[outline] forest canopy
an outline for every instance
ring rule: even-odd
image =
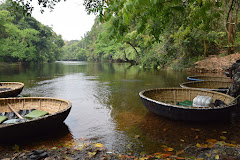
[[[20,13],[14,12],[15,16],[11,16],[11,13],[8,9],[10,5],[7,1],[6,3],[0,5],[0,61],[7,62],[23,62],[27,63],[32,62],[52,62],[60,59],[63,53],[62,51],[62,47],[64,43],[61,36],[53,32],[52,28],[44,25],[39,22],[34,18],[29,16],[25,16]]]
[[[217,0],[174,0],[170,1],[166,0],[84,0],[86,11],[90,14],[97,14],[98,16],[92,29],[85,35],[84,39],[73,44],[73,48],[79,46],[78,50],[73,49],[73,52],[78,52],[85,53],[86,59],[93,61],[106,61],[129,62],[132,64],[140,64],[140,66],[147,68],[164,68],[169,67],[178,69],[188,67],[196,61],[204,58],[210,55],[224,55],[238,52],[240,41],[239,37],[238,16],[239,0],[225,0],[221,1]],[[67,50],[70,51],[71,45],[69,45]]]
[[[163,68],[170,67],[176,69],[188,67],[196,61],[213,54],[222,55],[238,52],[240,42],[239,35],[238,18],[239,0],[233,0],[165,0],[84,0],[86,11],[90,14],[96,14],[99,16],[95,19],[95,23],[90,31],[86,33],[83,39],[79,41],[68,41],[64,47],[64,53],[61,60],[81,60],[96,61],[119,62],[128,62],[132,64],[138,64],[145,68]],[[17,1],[11,1],[11,8],[17,8],[22,11],[22,15],[27,14],[32,14],[31,1],[26,1],[21,0]],[[42,8],[42,12],[46,8],[53,9],[56,4],[61,1],[47,0],[38,0],[39,4]],[[36,32],[30,32],[29,36],[39,34]]]

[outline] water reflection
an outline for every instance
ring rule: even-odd
[[[133,66],[129,68],[129,64],[109,64],[97,63],[75,62],[57,62],[57,63],[37,65],[8,67],[0,70],[0,81],[19,81],[24,82],[25,86],[21,96],[39,96],[54,97],[66,99],[72,102],[72,109],[69,115],[65,121],[68,131],[61,130],[52,137],[39,140],[47,145],[51,143],[53,138],[57,145],[58,141],[76,139],[84,137],[94,142],[102,143],[110,150],[114,150],[118,152],[134,152],[138,153],[145,151],[151,153],[156,152],[162,149],[161,145],[167,145],[179,149],[190,144],[194,144],[203,142],[211,138],[219,140],[220,136],[224,135],[228,141],[234,141],[240,143],[237,133],[239,133],[239,122],[235,120],[234,124],[228,122],[220,123],[206,123],[202,124],[173,121],[157,116],[149,112],[142,103],[138,94],[140,91],[151,88],[172,87],[179,87],[179,83],[185,82],[190,73],[164,70],[143,70],[137,66]],[[31,141],[39,143],[38,138]]]
[[[139,126],[144,135],[152,140],[153,142],[156,141],[166,145],[169,145],[177,149],[188,146],[189,144],[206,143],[206,140],[210,139],[223,140],[220,136],[226,137],[228,142],[234,141],[238,143],[240,142],[240,139],[236,136],[240,129],[235,124],[239,124],[239,120],[237,123],[232,123],[228,120],[224,121],[202,122],[196,122],[176,121],[170,120],[163,117],[156,116],[155,114],[148,112],[142,120]]]
[[[30,132],[32,133],[26,133],[26,137],[28,138],[20,137],[13,137],[10,139],[1,139],[0,147],[6,147],[16,144],[21,144],[21,147],[25,146],[26,147],[31,147],[42,144],[51,144],[52,146],[52,143],[57,144],[58,144],[61,142],[68,141],[72,141],[73,139],[73,137],[68,127],[65,123],[60,123],[62,124],[58,124],[58,126],[53,126],[50,128],[43,128],[39,130],[34,130]]]

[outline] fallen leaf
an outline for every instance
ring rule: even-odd
[[[155,155],[155,158],[160,159],[162,158],[161,154],[157,154],[159,155]]]
[[[127,148],[130,149],[132,148],[132,144],[130,142],[128,145],[127,143]]]
[[[223,146],[227,143],[224,141],[218,141],[214,144],[217,144],[221,146]]]
[[[79,149],[81,150],[85,148],[85,144],[84,143],[79,143],[77,146],[79,151]],[[80,148],[81,148],[82,149],[80,149]]]
[[[208,157],[212,157],[212,155],[210,154],[206,153],[204,154]]]
[[[147,153],[143,151],[143,152],[140,153],[140,156],[146,155]]]
[[[197,142],[196,147],[201,148],[202,146],[198,143]]]
[[[195,139],[198,139],[199,138],[198,134],[196,137],[195,135]]]
[[[224,140],[228,139],[224,136],[220,136],[220,139]]]
[[[185,160],[185,158],[180,157],[176,157],[177,160]]]
[[[169,146],[163,145],[160,147],[167,148]]]
[[[121,159],[123,157],[120,153],[117,157],[117,158]]]
[[[236,144],[225,143],[226,146],[232,147],[236,147]]]
[[[196,146],[196,147],[201,148],[209,148],[209,145],[205,144],[201,144],[197,143]]]
[[[215,139],[209,139],[205,141],[209,143],[214,143],[218,141]]]
[[[50,149],[55,150],[57,149],[57,147],[53,147]]]
[[[165,128],[163,129],[164,133],[167,129]]]
[[[163,153],[157,152],[159,153],[154,153],[154,155],[161,155]]]
[[[173,155],[170,154],[162,154],[162,157],[160,157],[164,159],[169,157]]]
[[[212,148],[216,147],[215,144],[216,143],[210,143],[206,146],[209,148]]]
[[[222,131],[223,134],[226,134],[228,132],[226,131]]]
[[[88,154],[90,158],[94,156],[94,154],[95,156],[97,152],[88,152]]]
[[[174,150],[174,149],[169,147],[168,149],[168,147],[163,150],[168,151],[170,152]]]
[[[94,147],[101,147],[99,148],[104,147],[104,145],[100,143],[96,143],[95,142]]]
[[[184,142],[184,140],[182,139],[179,140],[182,142]]]
[[[78,150],[82,151],[84,149],[81,147],[77,147],[77,151]]]
[[[219,155],[217,155],[216,154],[215,159],[219,159]]]
[[[176,155],[180,155],[184,153],[184,150],[179,150],[181,151],[177,151],[176,154]]]
[[[213,153],[218,154],[221,152],[218,150],[214,150]]]

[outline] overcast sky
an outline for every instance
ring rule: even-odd
[[[51,13],[48,9],[42,14],[41,15],[40,9],[35,7],[32,16],[42,23],[43,24],[53,28],[53,31],[61,35],[64,40],[80,40],[88,30],[89,32],[94,22],[95,15],[88,15],[83,5],[83,0],[65,0],[67,1],[62,1],[56,5],[54,10]]]

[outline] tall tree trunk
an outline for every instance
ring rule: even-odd
[[[226,9],[228,5],[229,7],[229,9],[227,15],[225,23],[224,21],[225,30],[227,33],[228,37],[227,41],[228,49],[228,53],[230,54],[234,52],[234,47],[236,34],[237,28],[237,17],[239,5],[239,0],[225,0],[225,15],[227,10]]]
[[[231,54],[233,50],[232,47],[233,47],[232,44],[232,40],[231,36],[233,32],[233,29],[232,24],[233,26],[232,21],[232,8],[231,6],[229,13],[229,17],[228,18],[229,20],[228,24],[229,22],[228,27],[228,42],[227,40],[228,48],[228,53]],[[229,0],[232,1],[234,0]]]
[[[205,35],[203,39],[204,43],[204,57],[207,57],[207,42],[205,38]]]
[[[239,7],[239,3],[238,0],[234,0],[236,1],[235,4],[235,11],[234,18],[234,22],[233,26],[234,24],[233,31],[233,43],[232,43],[234,48],[235,44],[235,43],[237,28],[237,16]]]

